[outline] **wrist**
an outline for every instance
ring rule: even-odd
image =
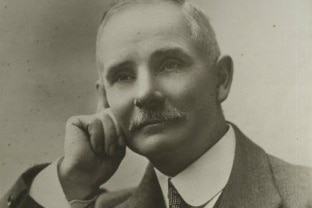
[[[70,165],[68,165],[63,159],[59,161],[58,168],[58,174],[60,182],[61,185],[68,201],[80,199],[78,200],[86,200],[94,198],[97,194],[99,189],[99,185],[93,184],[91,179],[90,181],[90,174],[86,173],[81,173],[81,171],[77,170],[76,170]]]

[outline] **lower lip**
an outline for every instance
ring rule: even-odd
[[[152,134],[156,134],[161,132],[169,128],[169,129],[173,127],[178,124],[181,119],[177,118],[175,119],[173,119],[160,122],[146,125],[141,127],[142,128],[137,129],[137,131],[142,131],[146,133]]]

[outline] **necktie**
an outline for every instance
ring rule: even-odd
[[[168,182],[168,194],[169,204],[169,208],[201,208],[205,207],[206,203],[204,205],[196,207],[191,206],[186,203],[178,192],[169,179]]]

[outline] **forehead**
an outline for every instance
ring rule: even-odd
[[[132,5],[116,13],[107,21],[105,26],[100,31],[97,46],[97,51],[98,57],[104,66],[109,62],[117,58],[117,59],[127,54],[140,53],[147,54],[158,47],[163,47],[172,45],[175,47],[179,45],[187,50],[191,48],[185,45],[190,45],[191,39],[191,33],[181,9],[178,5],[176,5],[165,3],[160,3],[156,4],[144,4]]]
[[[159,31],[159,33],[162,28],[167,30],[167,26],[186,26],[180,23],[185,23],[183,13],[180,5],[171,4],[162,2],[164,3],[139,3],[125,6],[116,10],[109,18],[104,27],[102,32],[108,33],[113,30],[116,32],[116,28],[120,32],[127,30],[127,33],[130,26],[134,31],[143,29],[142,27],[151,32],[151,33]]]

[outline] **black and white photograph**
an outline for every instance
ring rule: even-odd
[[[0,208],[308,208],[312,206],[312,0],[277,0],[273,1],[239,0],[57,0],[0,0]]]

